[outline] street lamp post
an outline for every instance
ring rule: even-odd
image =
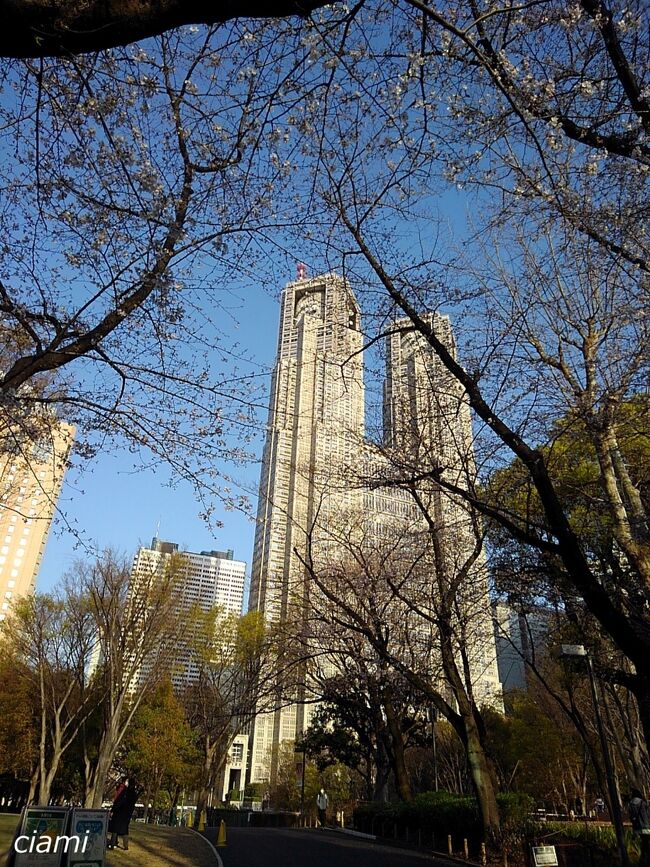
[[[293,752],[300,753],[302,757],[301,768],[301,808],[300,810],[301,818],[304,817],[305,797],[306,750],[306,746],[303,735],[301,734],[301,739]]]
[[[591,657],[583,645],[562,645],[560,656],[564,658],[582,658],[586,660],[596,721],[605,768],[605,772],[610,804],[612,822],[614,826],[621,865],[628,867],[629,863],[627,850],[624,839],[622,813],[617,788],[615,782],[614,769],[602,719],[598,690]]]
[[[435,724],[438,718],[438,710],[432,706],[427,709],[427,715],[431,724],[432,740],[432,753],[434,773],[434,786],[436,793],[439,789],[439,776],[438,771],[437,748]]]
[[[302,760],[302,765],[301,788],[301,816],[304,817],[305,805],[305,788],[306,766],[306,751],[305,746],[303,741]]]

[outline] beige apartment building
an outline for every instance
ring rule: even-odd
[[[0,455],[0,620],[5,619],[15,599],[35,592],[36,579],[68,463],[68,458],[75,434],[75,427],[62,423],[48,424],[36,445],[15,445]]]

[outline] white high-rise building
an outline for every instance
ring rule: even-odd
[[[444,366],[422,333],[414,331],[410,319],[401,319],[395,322],[387,344],[387,370],[384,388],[384,435],[387,451],[394,455],[392,473],[399,475],[400,456],[407,474],[415,472],[423,479],[418,486],[419,495],[436,525],[449,586],[457,582],[458,621],[456,628],[459,635],[463,634],[465,650],[468,656],[473,694],[478,704],[486,703],[501,707],[501,686],[499,680],[486,559],[482,547],[475,556],[481,530],[463,498],[453,493],[454,487],[469,491],[476,480],[473,438],[470,407],[462,385]],[[423,316],[435,335],[455,358],[456,347],[449,317],[434,312]],[[465,578],[466,565],[471,559],[471,567]]]
[[[384,411],[385,443],[383,453],[364,444],[363,338],[360,329],[360,309],[350,288],[342,278],[329,274],[309,279],[302,277],[286,286],[282,298],[278,352],[272,380],[267,436],[263,457],[251,582],[250,609],[262,611],[268,620],[282,621],[308,603],[309,583],[302,561],[309,555],[315,558],[336,554],[326,528],[341,528],[352,517],[365,536],[409,526],[410,537],[416,540],[421,514],[405,491],[385,488],[363,489],[363,485],[349,483],[351,478],[399,472],[389,454],[401,455],[411,467],[445,466],[445,478],[457,483],[474,472],[470,410],[456,381],[446,372],[425,340],[401,321],[388,343]],[[292,704],[280,682],[278,689],[279,706],[273,712],[259,713],[253,726],[251,780],[274,782],[280,743],[295,740],[308,726],[313,708],[298,691]],[[472,662],[476,696],[481,700],[499,692],[491,617],[484,564],[482,560],[473,577],[465,605],[473,608],[477,640]],[[442,520],[443,542],[448,557],[459,563],[475,543],[466,510],[452,497],[435,495],[423,485],[422,492]],[[436,314],[429,319],[445,344],[455,352],[449,320]]]
[[[131,573],[131,585],[136,588],[139,582],[149,582],[163,576],[170,567],[174,558],[175,577],[174,592],[178,597],[180,609],[189,612],[195,605],[205,613],[218,606],[224,614],[238,615],[242,614],[246,566],[245,561],[234,560],[233,551],[203,551],[199,553],[180,551],[178,544],[153,538],[150,548],[141,547],[136,554]],[[198,668],[190,644],[193,636],[188,633],[188,644],[180,642],[171,662],[170,674],[174,687],[183,687],[198,678]]]

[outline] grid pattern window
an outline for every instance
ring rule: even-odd
[[[230,559],[232,552],[228,552],[228,557],[218,557],[190,552],[179,552],[177,544],[154,539],[150,548],[141,548],[135,558],[131,576],[131,584],[164,575],[173,557],[177,557],[178,575],[173,589],[178,596],[180,609],[189,612],[194,605],[206,612],[217,606],[226,614],[240,615],[242,611],[246,570],[246,562]],[[171,680],[175,687],[181,688],[197,680],[199,672],[194,651],[189,647],[192,636],[188,634],[186,642],[180,644],[170,663]],[[134,687],[138,682],[140,675],[134,677]]]

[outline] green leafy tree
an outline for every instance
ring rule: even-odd
[[[253,612],[241,617],[225,613],[217,607],[207,612],[196,612],[189,642],[193,652],[197,675],[181,696],[187,719],[193,733],[198,754],[197,771],[197,812],[199,816],[206,807],[209,793],[213,790],[218,776],[225,763],[234,737],[253,717],[266,650],[266,633],[263,619],[259,613]]]
[[[353,730],[346,727],[342,720],[337,705],[331,703],[327,705],[319,704],[309,727],[303,736],[296,744],[296,750],[304,750],[309,758],[313,759],[318,770],[322,772],[328,767],[340,763],[352,769],[358,769],[363,759],[363,751],[358,738]]]
[[[525,793],[550,806],[571,805],[578,795],[585,801],[588,769],[588,755],[576,730],[548,696],[545,705],[531,694],[521,693],[510,697],[510,711],[504,716],[485,710],[489,748],[499,772],[502,790]]]
[[[172,560],[162,574],[141,572],[132,579],[130,564],[114,552],[107,550],[94,560],[77,562],[68,580],[79,587],[90,615],[97,649],[97,664],[91,680],[99,695],[97,724],[87,728],[85,742],[86,806],[100,806],[111,767],[142,701],[156,682],[167,673],[186,625],[185,614],[179,607],[175,587],[179,568],[177,560]]]
[[[98,696],[88,681],[88,672],[95,643],[94,626],[87,601],[81,594],[70,589],[59,596],[40,594],[18,600],[10,615],[1,625],[4,641],[21,667],[21,679],[29,688],[33,697],[26,707],[36,707],[39,721],[37,803],[49,804],[54,780],[66,753],[74,743],[84,723],[96,704]]]
[[[329,800],[328,814],[348,808],[359,793],[359,776],[347,765],[337,762],[329,762],[319,767],[317,761],[308,759],[305,765],[304,800],[305,814],[316,815],[316,797],[322,787],[326,790]],[[286,741],[281,745],[279,754],[277,783],[271,794],[273,805],[280,808],[296,811],[300,810],[302,803],[302,744]]]
[[[179,698],[175,695],[170,680],[165,680],[141,703],[126,734],[120,763],[129,773],[133,773],[142,787],[146,821],[150,806],[155,809],[162,787],[173,793],[179,784],[186,782],[194,771],[199,758],[194,743],[194,736],[186,719],[183,706]]]
[[[0,705],[2,716],[2,724],[0,728],[0,774],[9,774],[19,781],[29,781],[28,803],[32,802],[36,793],[39,770],[39,710],[37,697],[34,693],[32,675],[25,665],[16,655],[15,650],[4,636],[0,636]]]

